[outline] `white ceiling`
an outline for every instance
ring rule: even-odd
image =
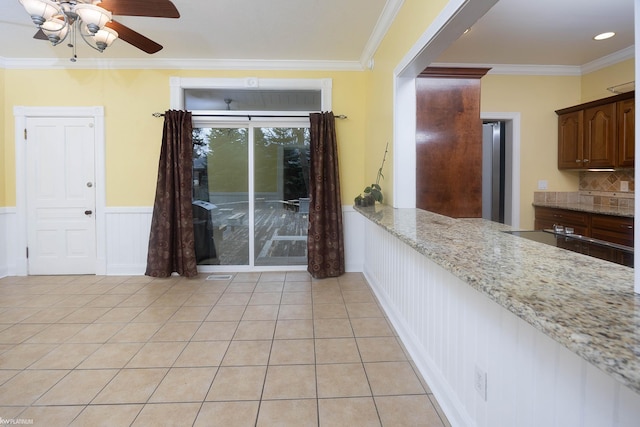
[[[177,19],[113,16],[116,20],[163,45],[164,49],[153,55],[148,55],[119,40],[102,55],[82,43],[78,43],[78,64],[84,59],[126,60],[259,61],[288,61],[301,62],[364,64],[385,29],[384,24],[402,0],[173,0],[182,17]],[[501,0],[441,56],[436,62],[478,64],[523,64],[580,66],[627,49],[634,45],[633,24],[633,0]],[[67,60],[72,52],[65,46],[51,47],[48,42],[31,38],[36,30],[18,0],[1,0],[0,13],[0,57],[6,61],[32,59]],[[591,37],[602,31],[616,31],[618,35],[608,41],[594,42]]]
[[[437,62],[456,63],[545,65],[581,66],[628,48],[634,46],[634,0],[499,0],[497,4],[439,57]],[[616,36],[608,40],[598,41],[593,40],[593,36],[608,31],[616,31]]]
[[[78,42],[78,58],[173,59],[284,60],[325,61],[358,61],[387,1],[384,0],[172,0],[182,16],[177,19],[119,16],[114,19],[162,45],[164,49],[151,56],[119,40],[102,54],[93,51],[82,42]],[[0,13],[0,39],[5,40],[0,47],[0,58],[68,58],[71,50],[63,45],[52,47],[47,41],[31,39],[36,30],[30,18],[17,0],[1,0]]]

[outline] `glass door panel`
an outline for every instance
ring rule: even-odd
[[[194,153],[193,166],[193,211],[196,246],[196,254],[198,265],[249,265],[250,256],[249,225],[249,138],[249,128],[193,128]]]
[[[309,199],[309,143],[310,137],[308,128],[261,127],[254,129],[254,252],[254,266],[307,265],[307,242]]]

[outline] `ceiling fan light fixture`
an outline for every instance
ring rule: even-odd
[[[66,38],[67,34],[69,30],[69,23],[59,16],[55,16],[44,23],[41,26],[42,31],[53,45],[56,45]]]
[[[94,39],[96,45],[101,52],[112,44],[118,37],[118,33],[114,30],[108,27],[104,27],[95,34]]]
[[[163,49],[161,45],[128,27],[112,19],[113,14],[120,15],[171,18],[179,18],[180,14],[171,0],[18,0],[38,29],[33,38],[37,40],[49,40],[54,47],[60,44],[65,40],[69,40],[67,44],[72,50],[71,62],[76,62],[77,58],[76,50],[78,37],[82,39],[88,46],[97,51],[102,52],[113,43],[117,38],[146,53],[153,54]]]
[[[62,13],[62,11],[59,4],[50,0],[19,0],[22,5],[30,16],[33,22],[39,27],[54,16]]]
[[[593,39],[599,41],[601,40],[605,40],[615,36],[615,32],[603,32],[605,33],[601,33],[593,37]]]
[[[74,9],[74,11],[86,25],[90,33],[95,34],[107,24],[112,18],[112,13],[98,6],[91,4],[77,4]]]

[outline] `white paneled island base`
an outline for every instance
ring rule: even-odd
[[[545,252],[560,263],[563,253],[554,248],[547,249],[540,244],[524,242],[500,232],[501,227],[478,220],[456,220],[412,209],[400,210],[378,206],[358,209],[368,220],[364,220],[365,258],[364,273],[409,352],[454,426],[563,426],[638,426],[640,422],[640,396],[632,380],[620,369],[625,378],[615,372],[605,372],[545,330],[553,328],[551,316],[535,305],[546,297],[534,287],[572,286],[565,283],[548,283],[549,274],[526,273],[527,265],[514,273],[513,258]],[[569,338],[588,348],[591,337],[575,331]],[[475,252],[483,245],[496,253],[488,255]],[[517,280],[520,275],[529,279],[502,287],[504,281]],[[631,277],[634,270],[621,267],[620,274]],[[532,301],[532,306],[525,307],[523,293]],[[567,324],[558,328],[558,335],[567,332]],[[529,287],[518,294],[514,289],[521,285]],[[500,266],[501,255],[512,260]],[[467,227],[472,229],[466,237],[459,234]],[[640,324],[636,324],[632,336],[637,337]],[[595,268],[607,268],[596,259]],[[474,268],[479,270],[476,277],[469,272]],[[596,357],[608,358],[601,351]],[[633,280],[628,285],[632,295]],[[556,292],[561,300],[563,290]]]

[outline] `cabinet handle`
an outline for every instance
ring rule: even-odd
[[[631,225],[620,225],[621,228],[633,229],[633,226]]]
[[[580,163],[583,162],[579,159],[576,159],[575,161],[576,163]]]
[[[584,163],[588,163],[589,161],[589,159],[584,159],[583,161]]]

